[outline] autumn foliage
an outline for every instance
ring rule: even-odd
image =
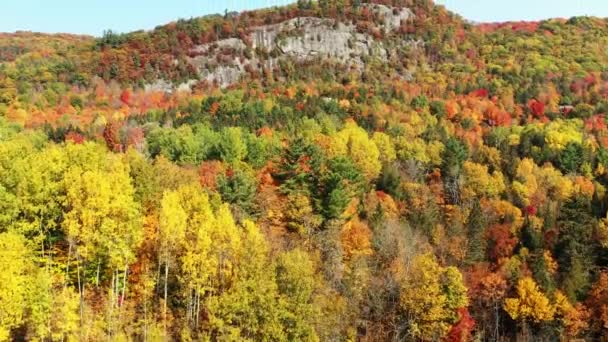
[[[602,341],[608,334],[608,127],[604,116],[608,113],[608,21],[591,17],[473,25],[431,1],[301,1],[282,7],[180,20],[150,30],[121,34],[109,31],[98,37],[20,32],[0,36],[0,340],[421,341]],[[343,59],[319,54],[313,60],[289,55],[283,45],[265,52],[253,31],[256,26],[278,24],[297,17],[321,17],[331,30],[351,27],[371,44],[367,55]],[[222,86],[206,78],[210,69],[239,75]],[[308,34],[299,26],[275,34],[283,41]],[[398,14],[401,6],[409,7],[408,18],[387,22],[386,13]],[[197,57],[209,57],[213,62],[196,64]],[[313,42],[322,44],[326,34],[322,31]],[[361,42],[348,41],[356,50]]]

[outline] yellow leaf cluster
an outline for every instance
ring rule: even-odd
[[[568,143],[574,142],[579,144],[583,142],[582,130],[583,124],[580,119],[575,119],[571,120],[553,120],[544,127],[545,135],[545,143],[552,149],[559,151],[563,150]]]
[[[511,223],[511,228],[513,233],[515,233],[523,226],[524,220],[521,210],[508,201],[495,199],[491,199],[486,202],[484,202],[486,207],[489,209],[492,214],[496,215],[499,220],[506,222]]]
[[[513,298],[507,298],[504,305],[505,311],[515,320],[533,320],[534,322],[549,321],[553,319],[555,312],[555,306],[551,304],[548,298],[542,293],[533,279],[529,277],[524,278],[519,280],[517,287],[517,297]]]
[[[345,224],[342,229],[340,234],[341,242],[345,252],[346,257],[349,259],[354,257],[370,255],[373,253],[371,245],[372,232],[366,224],[357,219],[353,219]]]
[[[522,204],[526,206],[532,204],[532,199],[541,200],[550,197],[555,200],[564,200],[570,197],[575,190],[573,180],[563,176],[560,171],[549,165],[542,167],[537,166],[531,158],[524,158],[518,165],[516,173],[516,180],[513,181],[512,186],[515,193]]]
[[[365,130],[357,125],[354,121],[350,121],[345,124],[345,127],[334,136],[332,138],[328,152],[332,156],[336,156],[345,155],[350,157],[358,168],[362,171],[365,177],[369,180],[377,178],[381,171],[380,152],[375,142],[370,138]],[[390,156],[384,156],[386,159]]]
[[[377,147],[380,153],[380,161],[383,163],[390,163],[396,159],[396,153],[395,148],[390,138],[387,134],[380,132],[374,132],[372,136],[373,141]]]
[[[467,290],[463,283],[461,274],[455,267],[443,267],[439,265],[432,254],[417,255],[412,262],[411,268],[404,281],[400,300],[402,307],[406,313],[413,335],[419,340],[438,340],[446,335],[450,327],[458,318],[456,309],[468,306]]]
[[[496,197],[500,195],[506,188],[503,175],[498,171],[494,171],[490,176],[487,166],[467,161],[463,164],[463,175],[464,183],[462,193],[463,198],[471,198],[477,196]]]

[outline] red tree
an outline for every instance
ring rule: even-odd
[[[483,98],[487,98],[489,94],[488,90],[483,88],[470,92],[472,93],[469,94],[472,96]]]
[[[119,132],[119,128],[120,128],[118,124],[114,122],[110,122],[106,124],[103,133],[103,137],[105,141],[107,146],[111,151],[120,152],[122,151],[122,146],[120,141]]]
[[[69,131],[65,136],[65,140],[66,142],[70,141],[76,144],[82,144],[85,140],[85,138],[80,134],[76,132],[73,131]]]
[[[128,146],[132,146],[139,151],[143,151],[143,146],[144,140],[145,138],[143,129],[140,127],[135,127],[128,129],[127,134],[127,142],[126,142]]]
[[[130,90],[128,89],[126,89],[121,93],[120,98],[121,102],[125,104],[126,105],[130,105],[131,103],[132,94]]]
[[[530,110],[534,116],[539,118],[543,116],[544,116],[545,110],[545,104],[541,102],[534,99],[533,99],[528,102],[528,106]]]
[[[475,325],[475,320],[471,316],[467,308],[459,308],[458,312],[460,320],[453,326],[448,334],[447,340],[451,342],[463,342],[468,341],[472,331]]]
[[[496,224],[491,227],[488,231],[488,238],[491,242],[490,257],[495,260],[511,256],[514,249],[517,243],[517,238],[512,235],[510,225],[506,224]]]

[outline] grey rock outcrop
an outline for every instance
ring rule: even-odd
[[[411,10],[407,8],[396,8],[390,7],[380,4],[363,4],[372,10],[376,14],[383,18],[383,26],[387,31],[391,31],[397,29],[401,26],[401,22],[409,19],[414,16]]]
[[[239,38],[229,38],[198,46],[192,50],[194,56],[189,61],[199,70],[200,79],[224,87],[238,82],[243,75],[252,71],[260,71],[264,68],[272,69],[282,60],[293,62],[305,62],[320,58],[341,63],[356,70],[364,70],[366,59],[375,59],[386,63],[396,47],[388,47],[381,41],[375,40],[370,34],[358,32],[354,24],[338,22],[333,19],[310,17],[298,17],[276,24],[256,27],[251,30],[249,45]],[[388,32],[398,29],[402,22],[411,18],[413,13],[408,8],[396,8],[375,4],[365,4],[381,20],[383,29]],[[413,43],[404,41],[403,45],[413,46]],[[406,79],[410,75],[403,75]]]
[[[253,37],[253,49],[260,48],[269,51],[277,48],[282,55],[294,58],[295,60],[302,61],[317,57],[332,58],[344,63],[361,65],[361,56],[373,56],[382,60],[386,59],[387,52],[381,44],[375,42],[373,38],[367,34],[358,33],[353,25],[347,25],[333,20],[310,17],[298,17],[276,25],[259,27],[254,30]]]

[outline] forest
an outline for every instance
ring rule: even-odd
[[[531,22],[472,23],[429,0],[300,0],[289,6],[184,19],[145,31],[118,34],[107,30],[102,37],[24,32],[0,33],[0,341],[608,341],[608,45],[608,18],[578,17]],[[248,69],[241,80],[225,88],[201,78],[191,59],[202,52],[195,47],[237,37],[249,45],[253,27],[279,23],[297,17],[317,17],[348,24],[391,51],[383,61],[368,55],[359,69],[323,56],[310,60],[286,59],[271,63],[278,53],[248,46],[240,53],[215,48],[219,60],[242,60],[256,54],[261,67]],[[413,14],[393,31],[383,27],[383,17],[372,6],[407,7]],[[171,86],[170,90],[149,86],[160,79]]]

